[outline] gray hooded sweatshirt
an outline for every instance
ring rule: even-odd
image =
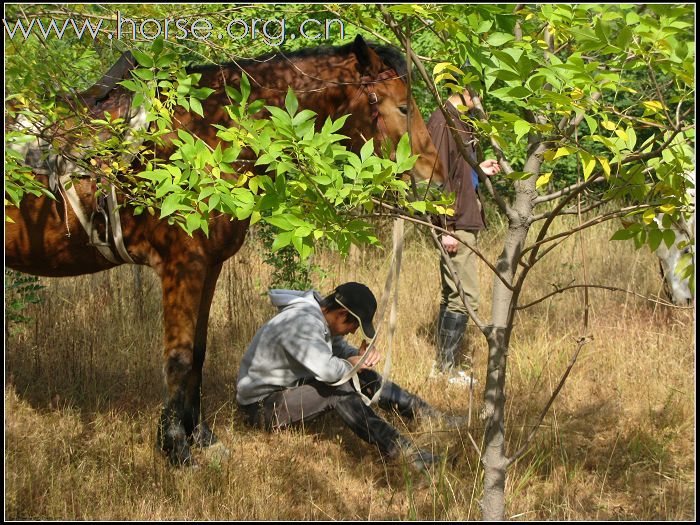
[[[329,327],[320,308],[321,295],[314,291],[270,290],[271,303],[281,310],[258,330],[242,359],[238,378],[236,399],[239,404],[245,405],[257,402],[273,392],[297,385],[300,380],[313,378],[326,383],[333,383],[340,380],[353,366],[345,359],[357,354],[358,350],[352,346],[341,336],[331,337]]]

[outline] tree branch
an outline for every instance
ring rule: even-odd
[[[453,126],[447,126],[461,155],[478,175],[479,179],[485,186],[503,213],[510,217],[513,213],[509,206],[493,186],[488,178],[483,172],[478,164],[477,160],[468,153],[460,136],[457,131],[456,126],[451,114],[447,111],[435,86],[430,76],[427,72],[420,58],[411,50],[409,50],[410,57],[434,98],[438,103],[438,107],[442,112],[447,122],[451,122]],[[403,47],[406,48],[406,40],[395,20],[383,5],[379,4],[378,6],[387,23]],[[504,157],[499,159],[506,173],[513,172]],[[482,107],[480,116],[485,116]],[[476,108],[478,100],[478,97],[474,102]]]
[[[530,268],[534,262],[533,255],[543,245],[563,237],[567,237],[578,231],[582,230],[629,213],[633,211],[639,211],[654,207],[654,205],[648,204],[627,207],[596,217],[581,225],[561,233],[555,234],[547,238],[539,239],[532,245],[522,250],[521,257],[528,251],[533,251],[530,257],[530,263]],[[538,260],[545,256],[543,253]]]
[[[583,346],[592,341],[591,337],[584,336],[578,339],[577,343],[577,347],[568,366],[561,379],[542,411],[537,422],[531,430],[524,445],[512,456],[508,459],[506,467],[507,468],[520,458],[529,448],[535,435],[551,406],[561,390],[571,371]]]
[[[539,196],[533,200],[533,204],[536,205],[541,203],[550,201],[556,199],[576,190],[585,184],[589,186],[588,182],[592,180],[596,182],[604,182],[604,179],[601,180],[601,173],[592,176],[586,181],[573,184],[558,191],[552,193]]]
[[[594,202],[587,207],[580,210],[571,208],[559,212],[558,215],[572,215],[582,213],[586,213],[591,211],[611,201],[607,198],[606,200]],[[531,222],[534,223],[534,222],[548,218],[551,214],[549,212],[545,212],[532,217]]]
[[[425,226],[434,231],[449,235],[452,235],[453,233],[426,220],[419,219],[409,215],[401,209],[392,206],[377,199],[373,199],[374,202],[384,208],[388,209],[392,213],[378,213],[359,215],[355,216],[358,218],[373,217],[381,218],[385,217],[402,218],[408,221]],[[488,260],[479,250],[467,243],[455,237],[455,239],[469,249],[483,262],[484,262],[506,287],[512,290],[512,286],[500,276],[495,266],[491,264]]]
[[[580,288],[588,288],[601,289],[618,292],[624,292],[641,298],[651,302],[679,309],[694,309],[694,306],[678,306],[667,301],[663,301],[628,290],[617,287],[605,285],[570,285],[561,288],[552,282],[552,285],[556,290],[536,300],[525,305],[515,307],[516,310],[523,310],[540,303],[553,296],[564,292],[568,290]]]

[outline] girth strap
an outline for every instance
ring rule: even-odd
[[[119,255],[124,262],[131,264],[136,264],[129,255],[125,247],[118,208],[115,186],[110,183],[110,192],[107,196],[108,214],[111,231],[115,246]]]
[[[70,182],[70,175],[63,174],[58,179],[58,183],[62,193],[65,197],[67,202],[71,207],[87,235],[89,239],[92,239],[92,233],[93,227],[91,222],[84,211],[73,182]],[[95,244],[93,245],[103,257],[113,264],[120,264],[120,262],[114,254],[109,245],[103,244]]]

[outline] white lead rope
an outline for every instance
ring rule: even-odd
[[[383,387],[388,380],[391,369],[391,360],[393,344],[393,336],[397,322],[399,278],[403,247],[404,229],[404,219],[396,219],[393,228],[393,248],[392,261],[385,285],[380,305],[378,319],[378,328],[373,339],[356,365],[337,382],[330,386],[339,386],[350,380],[364,402],[367,406],[378,401]],[[362,393],[359,379],[357,374],[377,340],[380,325],[383,319],[391,290],[392,280],[394,284],[394,298],[389,318],[387,342],[388,347],[383,371],[381,384],[371,399]]]

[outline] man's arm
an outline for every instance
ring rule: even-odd
[[[339,335],[332,338],[332,344],[333,354],[336,356],[346,360],[350,357],[358,355],[358,349],[352,345],[348,343],[345,337]]]
[[[367,340],[363,341],[359,349],[349,344],[345,338],[341,336],[337,336],[332,339],[333,349],[333,354],[347,360],[354,366],[362,357],[367,350],[368,345]],[[362,368],[371,368],[377,363],[380,357],[380,353],[373,348],[370,351],[370,355],[366,358]]]
[[[308,370],[318,380],[328,383],[332,383],[341,379],[352,367],[347,360],[334,355],[329,345],[324,338],[324,334],[327,329],[325,325],[321,320],[309,315],[296,318],[294,328],[284,342],[284,348],[287,353],[302,366]]]

